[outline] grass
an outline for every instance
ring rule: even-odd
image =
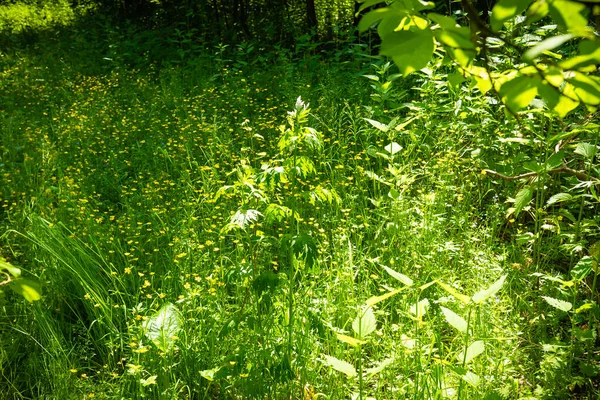
[[[530,256],[536,252],[514,242],[513,236],[529,224],[525,216],[513,222],[506,220],[503,187],[479,173],[483,167],[502,164],[516,149],[497,143],[491,133],[508,135],[518,126],[482,99],[451,87],[442,80],[443,67],[432,66],[431,74],[392,82],[386,60],[361,58],[357,47],[348,63],[305,54],[270,54],[262,61],[240,65],[233,50],[228,61],[210,56],[222,50],[209,47],[181,65],[132,67],[116,57],[107,62],[100,46],[59,38],[49,40],[55,47],[17,47],[3,53],[0,86],[0,215],[2,254],[43,283],[43,301],[31,304],[12,296],[2,311],[0,392],[7,398],[107,399],[292,398],[462,399],[543,398],[598,394],[592,377],[573,372],[576,357],[588,357],[590,368],[599,366],[590,353],[576,355],[564,325],[586,328],[543,301],[539,295],[565,299],[564,290],[546,276],[559,276],[560,267],[546,269],[544,276],[533,278]],[[323,145],[318,148],[278,146],[281,136],[305,127],[315,128]],[[480,303],[461,301],[498,281],[501,276],[507,277],[502,287]],[[288,117],[299,95],[311,108],[305,119],[292,126]],[[227,229],[238,211],[247,219]],[[278,218],[268,218],[268,205],[281,211]],[[296,247],[285,244],[290,234],[301,243]],[[123,36],[111,48],[129,45]],[[593,351],[595,337],[586,341]]]

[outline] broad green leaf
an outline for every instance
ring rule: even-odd
[[[546,296],[542,296],[542,297],[547,303],[553,307],[565,312],[567,312],[572,309],[572,304],[569,302],[561,300]]]
[[[336,335],[337,339],[352,346],[353,347],[357,347],[360,345],[367,343],[366,341],[357,339],[353,337],[342,334],[337,333]]]
[[[214,381],[217,374],[221,369],[223,367],[218,367],[211,369],[207,370],[203,370],[198,373],[204,378],[212,382],[213,381]]]
[[[532,0],[499,0],[492,9],[492,13],[490,17],[490,23],[493,30],[498,31],[502,27],[503,23],[513,18],[522,12],[528,7]]]
[[[499,92],[502,101],[512,113],[516,113],[523,108],[529,105],[538,93],[538,88],[537,88],[539,80],[528,76],[518,76],[509,80],[508,80],[501,85]]]
[[[578,31],[586,27],[588,21],[586,15],[587,7],[583,4],[574,1],[566,0],[556,0],[549,2],[550,14],[555,21],[561,26],[570,31]]]
[[[393,358],[388,358],[378,363],[375,367],[367,369],[365,371],[367,375],[372,376],[382,371],[388,366],[392,364],[394,360]]]
[[[0,257],[0,271],[5,270],[9,272],[14,278],[18,278],[21,274],[21,270],[18,268],[14,266],[5,260],[4,258]]]
[[[366,301],[366,305],[371,306],[372,306],[393,296],[408,288],[408,286],[398,289],[394,290],[383,295],[378,296],[374,296],[370,298]]]
[[[182,324],[181,317],[177,308],[172,303],[167,303],[156,313],[143,323],[144,334],[151,340],[152,340],[159,349],[166,352],[172,348],[177,334],[180,330]]]
[[[407,276],[403,274],[399,273],[392,269],[382,264],[382,268],[391,276],[402,283],[407,286],[411,286],[413,284],[413,280]]]
[[[515,217],[518,217],[520,213],[523,209],[525,207],[529,204],[532,199],[533,195],[533,190],[529,185],[519,190],[515,198],[514,209],[514,213]]]
[[[465,304],[469,303],[471,299],[470,297],[463,294],[462,294],[452,287],[442,282],[438,281],[437,284],[444,290]]]
[[[585,256],[581,259],[580,259],[570,272],[571,276],[575,279],[580,281],[584,279],[591,273],[593,266],[593,258],[589,256]]]
[[[449,16],[447,16],[435,13],[428,13],[428,18],[429,18],[434,22],[440,25],[441,28],[446,29],[454,29],[458,27],[459,27],[455,19]]]
[[[363,3],[362,4],[359,9],[357,15],[362,11],[367,8],[385,2],[385,0],[367,0],[365,1],[359,1],[359,3]]]
[[[387,132],[389,130],[389,126],[378,121],[366,118],[363,119],[368,122],[374,127],[383,132]]]
[[[495,295],[502,287],[504,283],[507,276],[503,275],[494,283],[488,288],[484,290],[477,292],[472,298],[475,303],[481,303],[490,297]]]
[[[390,13],[391,9],[387,7],[383,8],[379,8],[371,11],[364,15],[359,22],[358,27],[360,33],[364,32],[377,22],[381,20]]]
[[[391,142],[391,143],[384,147],[384,149],[390,153],[392,155],[393,155],[402,150],[402,146],[395,142]]]
[[[444,307],[440,307],[445,318],[448,323],[449,324],[460,332],[464,333],[468,330],[468,325],[466,321],[462,317],[455,313],[451,310]]]
[[[548,108],[556,113],[559,117],[564,118],[567,114],[573,110],[579,105],[579,101],[573,99],[562,94],[557,87],[563,83],[561,82],[555,86],[545,81],[540,81],[538,84],[538,94],[545,102]],[[571,96],[576,99],[576,96]]]
[[[416,316],[416,318],[420,321],[427,312],[429,308],[430,304],[428,299],[425,298],[420,301],[416,304],[412,304],[409,309],[410,313]]]
[[[306,234],[292,235],[288,234],[283,237],[282,241],[285,245],[290,247],[293,253],[298,259],[302,259],[310,269],[314,265],[318,252],[317,246],[312,236]]]
[[[40,300],[41,296],[41,288],[38,282],[23,278],[19,278],[11,282],[10,286],[12,290],[21,295],[30,303],[34,301]]]
[[[457,356],[457,360],[462,363],[463,362],[467,364],[471,361],[476,357],[481,354],[485,351],[485,345],[483,341],[479,340],[474,342],[467,348],[466,352],[460,352]]]
[[[426,66],[431,59],[434,49],[434,44],[433,33],[428,29],[415,31],[404,31],[394,32],[382,38],[381,54],[390,56],[398,66],[401,73],[405,76]]]
[[[460,66],[465,67],[469,66],[476,55],[475,46],[471,38],[471,31],[466,27],[460,27],[462,28],[441,29],[435,30],[434,33],[437,40],[444,46],[451,56]]]
[[[595,40],[584,40],[579,43],[579,53],[578,55],[564,60],[558,63],[558,66],[566,70],[578,69],[590,66],[596,67],[600,62],[600,38]]]
[[[477,87],[483,95],[487,92],[492,89],[492,83],[489,75],[486,69],[482,67],[476,66],[468,66],[470,67],[465,67],[465,71],[468,72],[475,81]]]
[[[538,44],[526,51],[523,55],[523,59],[527,61],[531,61],[539,56],[546,51],[554,49],[562,45],[576,36],[572,34],[565,34],[563,35],[553,36],[542,41]]]
[[[531,5],[527,11],[526,15],[527,17],[526,24],[532,24],[544,18],[549,12],[548,0],[535,0]]]
[[[351,364],[347,362],[328,355],[324,355],[325,360],[325,364],[331,367],[337,371],[343,373],[347,376],[351,378],[357,375],[355,368]]]
[[[596,146],[588,143],[583,142],[579,142],[581,143],[578,143],[577,147],[574,152],[582,156],[589,161],[593,160],[598,150]]]
[[[376,329],[376,319],[372,309],[369,305],[360,310],[358,315],[353,322],[352,327],[354,331],[360,339],[366,338],[370,334]]]
[[[574,72],[572,77],[567,80],[573,85],[575,94],[581,101],[583,103],[587,105],[600,105],[600,77],[582,74],[578,72]]]
[[[569,201],[574,197],[571,194],[567,193],[558,193],[550,197],[547,202],[547,206],[549,206],[554,204]]]
[[[470,385],[474,387],[478,386],[480,382],[480,377],[476,374],[470,371],[467,371],[463,376],[462,374],[461,378]],[[487,400],[487,396],[486,399]]]

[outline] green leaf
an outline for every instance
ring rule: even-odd
[[[589,256],[585,256],[581,259],[580,259],[570,272],[571,276],[575,279],[580,281],[584,279],[591,273],[593,266],[593,258]]]
[[[282,242],[287,246],[291,246],[290,247],[293,253],[298,259],[302,259],[310,269],[314,264],[318,254],[317,246],[314,240],[311,236],[306,234],[292,235],[284,235]]]
[[[460,293],[455,289],[448,285],[442,282],[438,281],[437,280],[437,284],[444,290],[465,304],[467,304],[471,301],[470,297]]]
[[[353,347],[358,347],[359,345],[367,343],[366,341],[357,339],[353,337],[342,334],[337,333],[336,335],[337,339],[352,346]]]
[[[500,88],[499,93],[502,101],[509,109],[512,113],[516,113],[523,108],[529,105],[538,93],[538,86],[539,80],[526,76],[518,76],[505,82],[504,82]]]
[[[521,189],[517,194],[515,198],[514,214],[517,218],[523,208],[529,204],[532,199],[533,193],[533,189],[529,186],[528,186]]]
[[[480,377],[476,374],[470,371],[468,371],[463,375],[460,377],[466,382],[473,387],[477,387],[479,385],[480,381]]]
[[[394,32],[382,38],[381,53],[383,55],[391,56],[394,61],[398,66],[401,73],[405,76],[426,66],[431,59],[434,49],[434,44],[433,33],[428,29],[423,30]]]
[[[377,325],[375,316],[371,307],[367,306],[360,310],[358,315],[353,322],[352,327],[354,331],[360,339],[364,339],[375,330]]]
[[[466,356],[465,352],[461,352],[457,355],[457,359],[459,362],[463,362],[463,360],[466,365],[476,357],[481,354],[485,351],[485,346],[484,342],[479,340],[474,342],[468,347],[466,351]]]
[[[385,17],[389,15],[391,9],[387,7],[383,8],[379,8],[371,11],[364,15],[359,22],[358,27],[360,33],[364,32],[376,23],[383,19]]]
[[[522,12],[528,7],[532,0],[499,0],[496,4],[492,9],[492,13],[490,17],[490,22],[491,26],[494,31],[498,31],[502,27],[503,23],[513,18]]]
[[[343,373],[350,378],[351,378],[357,375],[355,368],[349,363],[345,361],[340,360],[332,356],[324,355],[325,360],[325,364],[331,367],[337,371]]]
[[[470,29],[466,27],[460,27],[462,28],[440,29],[434,31],[436,39],[444,46],[450,55],[460,66],[465,67],[471,64],[472,61],[476,55],[475,46],[472,41]]]
[[[366,369],[366,371],[365,371],[368,376],[372,376],[382,371],[388,366],[392,364],[394,360],[393,358],[388,358],[378,363],[375,367]]]
[[[572,77],[570,77],[567,81],[573,85],[575,94],[581,101],[583,103],[587,105],[600,105],[600,77],[582,74],[578,72],[574,72]]]
[[[395,142],[391,142],[391,143],[384,147],[384,149],[392,155],[396,154],[397,153],[403,149],[403,147],[397,143]]]
[[[181,328],[182,322],[178,309],[172,303],[167,303],[156,313],[143,323],[144,334],[151,340],[152,340],[159,349],[164,352],[172,349],[177,334]]]
[[[365,1],[359,1],[359,3],[363,3],[362,4],[359,9],[357,15],[362,11],[367,8],[385,2],[385,0],[367,0]]]
[[[526,51],[523,55],[523,59],[527,61],[531,61],[546,51],[554,49],[562,45],[576,36],[572,34],[565,34],[563,35],[553,36],[542,41],[538,44]]]
[[[526,24],[532,24],[544,18],[549,12],[548,0],[535,0],[532,4],[527,11],[526,15],[527,17]]]
[[[565,312],[567,312],[572,309],[572,304],[569,302],[561,300],[546,296],[541,296],[547,303],[553,307]]]
[[[506,275],[503,275],[494,283],[488,288],[484,290],[477,292],[472,298],[475,303],[481,303],[490,297],[495,295],[502,287],[506,279]]]
[[[579,101],[575,100],[564,95],[560,92],[558,88],[545,81],[540,81],[538,84],[538,94],[545,102],[548,108],[558,114],[559,117],[564,118],[567,114],[573,110],[579,105]]]
[[[417,317],[418,320],[421,320],[428,310],[430,305],[429,300],[425,298],[420,301],[416,304],[412,304],[409,309],[409,312]]]
[[[370,124],[377,129],[383,132],[387,132],[389,130],[389,126],[378,121],[366,118],[363,119],[368,122]]]
[[[594,158],[598,150],[596,146],[588,143],[583,142],[579,142],[581,143],[578,143],[577,147],[574,152],[582,156],[588,161],[593,161]]]
[[[561,26],[570,31],[578,31],[586,27],[588,22],[586,14],[587,8],[585,5],[574,1],[566,0],[553,0],[555,1],[549,2],[550,14],[555,21]]]
[[[203,370],[198,373],[204,378],[210,381],[214,381],[217,376],[218,372],[220,371],[222,367],[215,367],[215,368],[207,370]]]
[[[600,63],[600,39],[594,40],[584,40],[579,43],[579,53],[578,55],[559,62],[558,66],[566,70],[578,69],[590,66],[595,66]]]
[[[444,307],[440,307],[445,318],[448,323],[449,324],[460,332],[467,333],[468,326],[467,322],[460,316],[451,310]]]
[[[399,289],[394,290],[379,296],[374,296],[370,298],[366,301],[366,305],[371,306],[372,306],[393,296],[408,288],[408,286],[406,286]]]
[[[13,281],[12,281],[10,286],[13,291],[23,296],[30,303],[34,301],[40,300],[41,296],[41,289],[40,284],[36,282],[28,279],[19,278]]]
[[[381,265],[384,270],[391,276],[402,283],[407,286],[411,286],[413,284],[413,280],[407,276],[403,274],[399,273],[392,269],[384,265]]]
[[[563,159],[564,161],[565,153],[562,151],[558,151],[560,152],[555,153],[546,160],[546,169],[548,170],[559,167],[563,164]]]
[[[18,268],[14,266],[5,260],[4,258],[0,257],[0,271],[5,270],[7,270],[14,278],[18,278],[21,274],[21,270]]]
[[[573,197],[571,194],[567,193],[557,193],[549,198],[547,202],[547,206],[562,202],[570,201]]]

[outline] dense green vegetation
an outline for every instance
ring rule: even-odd
[[[3,301],[0,317],[0,399],[369,399],[516,399],[597,398],[600,394],[600,353],[597,269],[600,248],[598,107],[597,40],[586,30],[530,55],[532,59],[542,55],[575,62],[560,65],[570,82],[559,84],[563,98],[543,88],[557,74],[539,61],[540,81],[511,58],[561,31],[548,16],[527,26],[491,19],[516,44],[505,52],[492,39],[484,68],[472,69],[477,47],[452,47],[454,38],[470,33],[432,14],[427,16],[443,27],[430,35],[435,48],[424,60],[393,44],[399,33],[425,35],[420,17],[412,16],[407,30],[383,36],[380,55],[377,34],[352,30],[354,5],[337,2],[313,21],[291,5],[285,16],[305,30],[260,24],[258,7],[239,31],[200,32],[198,25],[213,18],[210,12],[185,15],[185,7],[170,1],[133,1],[144,17],[134,21],[122,2],[105,0],[72,6],[64,2],[0,2],[0,259]],[[468,19],[457,2],[435,8],[462,23]],[[227,17],[230,4],[224,1],[210,11]],[[505,86],[485,85],[503,75]]]

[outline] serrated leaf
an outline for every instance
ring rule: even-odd
[[[455,289],[448,285],[442,282],[438,281],[437,280],[437,284],[444,290],[465,304],[467,304],[471,301],[470,297],[463,294],[462,294]]]
[[[557,193],[549,198],[547,202],[547,206],[550,206],[557,203],[569,201],[574,197],[571,194],[567,193]]]
[[[180,331],[182,323],[180,314],[176,306],[170,303],[167,303],[156,313],[143,323],[144,334],[162,351],[168,351],[173,347],[176,335]]]
[[[533,193],[533,189],[528,186],[521,189],[517,194],[515,198],[514,209],[514,213],[515,217],[519,217],[518,216],[525,206],[527,206],[532,199]]]
[[[352,346],[353,347],[358,347],[358,346],[366,343],[366,341],[357,339],[353,337],[342,334],[336,333],[336,335],[337,339]]]
[[[413,280],[407,276],[396,271],[382,264],[382,268],[391,276],[402,283],[407,286],[411,286],[413,284]]]
[[[446,320],[449,324],[460,332],[464,333],[468,330],[468,325],[466,321],[462,317],[455,313],[451,310],[444,307],[440,307],[443,314]]]
[[[480,291],[473,295],[472,300],[476,303],[481,303],[490,297],[495,295],[502,287],[504,283],[507,276],[503,275],[494,283],[488,288],[484,290]]]
[[[577,280],[582,280],[586,278],[591,272],[593,268],[593,258],[589,256],[585,256],[581,259],[580,259],[570,272],[572,277]]]
[[[457,360],[462,363],[462,361],[466,365],[476,357],[481,354],[485,351],[485,346],[484,342],[479,340],[474,342],[467,348],[466,352],[460,352],[457,356]]]
[[[467,371],[463,376],[462,374],[461,378],[470,385],[474,387],[478,386],[480,382],[480,377],[476,374],[470,371]],[[487,396],[486,399],[487,400]]]
[[[496,3],[492,9],[492,13],[490,17],[490,22],[491,26],[494,31],[498,31],[502,27],[503,23],[513,18],[522,12],[528,7],[532,0],[501,0]]]
[[[367,369],[365,371],[368,376],[372,376],[382,371],[388,366],[392,364],[394,360],[393,358],[388,358],[378,363],[375,367]]]
[[[389,126],[375,120],[370,119],[368,118],[364,118],[365,121],[369,122],[369,124],[370,124],[377,129],[383,132],[387,132],[389,130]]]
[[[391,142],[391,143],[384,147],[384,149],[392,155],[393,155],[402,150],[403,148],[402,146],[395,142]]]
[[[428,29],[425,30],[393,32],[382,38],[381,52],[380,53],[391,57],[399,68],[401,73],[405,76],[426,66],[431,59],[434,49],[434,42],[433,33]]]
[[[377,325],[375,316],[371,307],[367,306],[360,310],[359,313],[353,322],[352,327],[354,331],[360,339],[364,339],[375,330]]]
[[[597,147],[594,145],[587,143],[583,142],[579,142],[581,143],[578,143],[577,147],[574,152],[582,156],[588,160],[588,161],[592,161],[594,158],[597,152]]]
[[[325,360],[325,364],[331,367],[335,370],[342,373],[351,378],[357,375],[355,368],[351,364],[347,362],[328,355],[324,355]]]
[[[11,282],[10,286],[13,291],[23,296],[30,303],[41,299],[41,289],[40,284],[32,280],[21,278],[19,278]]]
[[[572,304],[569,302],[561,300],[546,296],[541,296],[547,303],[553,307],[565,312],[567,312],[572,309]]]

